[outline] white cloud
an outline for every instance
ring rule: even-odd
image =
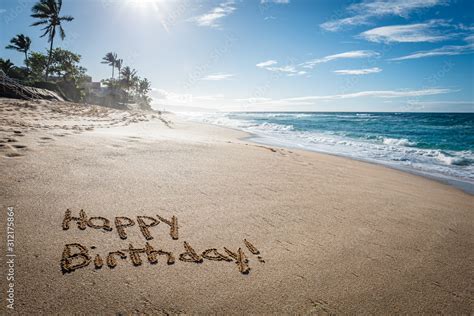
[[[285,65],[287,66],[275,67],[265,67],[265,69],[276,72],[291,73],[296,73],[298,72],[295,67],[296,66],[289,65]]]
[[[474,35],[471,35],[467,36],[464,40],[469,43],[474,43]]]
[[[340,59],[359,58],[366,58],[375,57],[379,55],[378,53],[373,51],[367,50],[360,50],[356,51],[352,51],[336,54],[323,57],[324,58],[310,60],[305,62],[299,65],[305,68],[314,68],[315,65],[321,63],[325,63],[331,61]]]
[[[211,101],[223,100],[226,97],[222,94],[213,94],[215,95],[211,95],[195,96],[193,98],[194,100]]]
[[[349,17],[333,21],[329,21],[324,23],[320,25],[320,27],[328,31],[334,32],[339,30],[348,25],[366,25],[371,24],[367,21],[367,17],[364,15],[359,15],[361,16],[357,16]]]
[[[152,103],[155,108],[170,108],[191,110],[196,109],[229,110],[243,110],[251,108],[256,110],[281,108],[288,109],[294,109],[299,106],[313,106],[322,102],[336,102],[332,104],[338,104],[338,101],[348,100],[360,98],[367,98],[382,99],[379,102],[394,100],[398,98],[406,102],[410,102],[410,97],[419,97],[445,94],[460,91],[451,89],[443,88],[410,89],[402,90],[381,90],[363,91],[343,94],[323,95],[314,95],[275,99],[259,96],[247,98],[226,98],[223,94],[201,95],[183,94],[162,89],[153,88],[151,94],[153,101]],[[425,101],[420,100],[416,100],[417,104],[421,104]],[[465,107],[470,106],[469,104],[459,103]],[[406,101],[402,98],[409,98]]]
[[[255,65],[260,68],[265,68],[269,66],[271,66],[278,63],[277,62],[276,60],[267,60],[269,61],[262,62]]]
[[[270,101],[272,100],[271,98],[259,97],[256,97],[252,98],[243,98],[235,99],[232,101],[239,102],[251,102],[249,103],[260,102]]]
[[[398,61],[405,60],[422,58],[426,57],[445,56],[451,56],[465,54],[469,54],[474,53],[474,43],[466,45],[448,45],[437,48],[432,50],[416,52],[408,55],[395,58],[391,59],[393,61]]]
[[[343,99],[364,97],[387,98],[410,97],[416,97],[448,93],[458,91],[444,88],[426,88],[428,89],[414,90],[382,90],[364,91],[352,93],[332,95],[320,96],[311,96],[292,98],[284,99],[290,101],[297,101],[320,100],[334,100]]]
[[[189,104],[192,100],[192,95],[190,94],[181,94],[161,89],[152,88],[150,95],[153,99],[155,104],[156,103],[170,105],[178,105]]]
[[[379,53],[373,51],[367,50],[359,50],[357,51],[350,51],[326,56],[321,58],[315,59],[310,60],[297,65],[275,66],[279,63],[275,60],[269,60],[256,64],[257,67],[271,71],[275,72],[284,73],[289,77],[306,75],[307,73],[306,69],[310,69],[314,68],[316,64],[324,63],[340,59],[367,58],[379,56]]]
[[[343,104],[343,100],[347,100],[351,104],[351,99],[366,98],[381,99],[378,103],[390,102],[393,100],[414,97],[419,97],[456,92],[457,90],[438,88],[430,88],[432,89],[410,90],[386,90],[364,91],[352,93],[329,95],[305,96],[279,99],[259,98],[237,99],[233,100],[235,105],[229,107],[229,110],[236,110],[249,109],[251,108],[255,110],[270,110],[285,109],[283,110],[307,109],[316,105],[326,104],[326,106],[339,105]]]
[[[200,80],[214,81],[217,81],[226,80],[230,79],[236,75],[233,74],[218,73],[214,74],[211,74],[204,77]]]
[[[372,42],[382,42],[386,43],[397,42],[436,42],[446,40],[454,37],[457,34],[449,33],[443,33],[439,30],[439,26],[444,27],[448,26],[444,20],[432,20],[425,23],[421,23],[404,25],[397,25],[378,27],[361,33],[360,37]]]
[[[260,3],[263,4],[268,3],[285,4],[289,4],[290,2],[290,0],[261,0]]]
[[[378,73],[382,71],[382,69],[377,67],[372,67],[374,68],[360,69],[356,69],[340,70],[336,70],[333,72],[339,74],[344,75],[365,75],[374,73]]]
[[[152,98],[152,106],[157,109],[168,108],[173,108],[176,110],[186,110],[198,109],[202,110],[207,109],[215,110],[219,107],[222,102],[226,102],[226,98],[223,94],[203,95],[193,95],[189,93],[181,93],[170,91],[163,89],[152,88],[150,95]]]
[[[222,3],[205,14],[196,17],[192,19],[200,26],[206,26],[216,28],[220,26],[219,22],[223,18],[233,13],[236,9],[234,5],[234,1],[228,1]]]
[[[309,105],[313,105],[317,101],[331,101],[366,97],[369,98],[380,98],[385,99],[411,97],[418,97],[442,94],[456,92],[457,90],[442,88],[425,88],[427,89],[413,90],[381,90],[363,91],[351,93],[330,95],[305,96],[288,98],[278,99],[259,98],[239,99],[233,100],[235,101],[252,103],[255,106],[286,106]]]
[[[360,3],[350,5],[346,10],[349,16],[344,18],[332,20],[319,25],[324,29],[330,31],[337,31],[342,29],[347,26],[364,25],[370,24],[373,18],[380,18],[386,16],[400,16],[406,18],[413,12],[418,10],[432,7],[438,5],[443,5],[447,4],[448,0],[391,0],[393,1],[377,0],[373,1],[367,0]]]
[[[299,70],[295,65],[278,66],[274,66],[279,63],[275,60],[270,60],[256,64],[257,67],[260,68],[270,71],[279,73],[283,73],[291,77],[296,76],[300,76],[306,74],[306,71]]]

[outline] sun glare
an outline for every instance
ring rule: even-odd
[[[139,9],[147,9],[159,10],[160,7],[164,5],[165,1],[163,0],[127,0],[129,6]]]
[[[126,0],[123,9],[133,12],[138,15],[144,17],[148,16],[159,20],[165,30],[168,32],[168,26],[166,22],[166,17],[170,9],[170,5],[175,1],[161,0]]]

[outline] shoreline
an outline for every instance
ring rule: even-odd
[[[67,312],[108,314],[125,313],[199,313],[253,314],[270,313],[306,314],[317,313],[355,314],[424,313],[469,314],[472,310],[473,297],[470,291],[471,254],[474,197],[451,186],[383,166],[320,153],[257,144],[246,140],[247,133],[223,127],[181,120],[167,114],[160,118],[151,113],[139,113],[53,102],[24,102],[0,100],[0,119],[4,121],[0,166],[2,170],[0,208],[13,207],[15,216],[15,291],[16,313],[62,314]],[[68,261],[68,254],[86,252],[89,260],[83,267],[75,266],[81,260]],[[78,219],[67,220],[68,208],[70,216],[79,218],[81,208],[90,221],[81,227]],[[1,212],[0,221],[6,222],[6,212]],[[6,274],[6,266],[0,266],[0,273]],[[6,231],[2,230],[0,237],[6,239]],[[162,251],[156,258],[153,250]],[[173,122],[165,125],[162,118]],[[0,251],[7,251],[3,242]]]
[[[264,144],[272,146],[279,146],[285,148],[305,151],[309,152],[313,152],[332,156],[345,158],[361,162],[382,166],[387,168],[404,172],[441,183],[451,186],[471,195],[474,195],[474,184],[469,182],[447,177],[446,176],[430,174],[426,172],[406,167],[400,166],[393,164],[393,165],[379,161],[361,158],[353,157],[341,154],[296,147],[297,146],[282,146],[278,144],[273,144],[270,142],[266,142],[263,140],[260,142],[257,140],[262,137],[255,134],[249,133],[251,135],[246,138],[247,140],[260,144]]]
[[[422,171],[401,166],[394,165],[374,160],[353,157],[346,155],[322,151],[314,150],[307,148],[303,148],[295,146],[286,146],[278,143],[274,143],[267,141],[262,137],[256,134],[236,128],[210,123],[190,120],[189,122],[219,127],[248,134],[239,139],[245,141],[249,141],[258,144],[303,151],[311,153],[315,153],[348,159],[360,162],[367,163],[388,168],[394,170],[400,171],[450,186],[462,191],[470,195],[474,195],[474,184],[469,182],[447,177],[448,176],[430,174]],[[170,112],[174,115],[178,115],[176,113]],[[372,113],[379,113],[377,112],[369,112]]]

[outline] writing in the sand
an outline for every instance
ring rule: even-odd
[[[157,264],[162,257],[168,266],[176,263],[174,252],[161,249],[156,249],[149,241],[153,239],[151,228],[163,222],[169,229],[169,234],[172,240],[179,240],[179,229],[177,216],[166,218],[159,215],[153,216],[136,216],[135,220],[127,217],[115,217],[113,223],[108,218],[97,216],[88,217],[84,210],[80,210],[77,216],[73,216],[72,211],[67,208],[62,224],[62,230],[69,230],[71,226],[77,226],[79,230],[94,229],[109,233],[115,230],[120,239],[126,240],[128,230],[137,225],[145,241],[144,246],[136,247],[130,242],[126,248],[109,252],[105,255],[93,254],[94,246],[87,247],[80,243],[69,243],[64,246],[61,262],[62,273],[69,273],[88,266],[92,264],[95,269],[100,269],[106,266],[112,270],[117,266],[119,261],[129,261],[134,266],[141,266],[145,260],[150,264]],[[216,248],[208,248],[201,252],[194,249],[189,242],[183,241],[184,251],[179,254],[178,259],[183,262],[201,264],[205,260],[228,262],[235,262],[241,274],[248,274],[250,270],[248,257],[243,248],[231,249],[223,247],[221,252]],[[258,250],[248,239],[243,239],[243,243],[250,253],[256,257],[260,263],[265,263]]]

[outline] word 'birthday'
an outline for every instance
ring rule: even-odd
[[[141,266],[145,257],[149,264],[157,264],[159,256],[166,260],[167,265],[173,265],[176,261],[176,257],[172,252],[161,249],[155,249],[148,241],[154,238],[150,232],[150,228],[156,226],[161,222],[169,226],[169,234],[173,240],[178,240],[178,219],[174,215],[169,220],[158,215],[154,217],[146,216],[137,216],[136,221],[127,217],[115,217],[113,224],[109,219],[98,216],[88,217],[84,210],[79,210],[79,216],[73,216],[71,210],[67,209],[62,224],[63,230],[68,230],[74,221],[80,230],[84,230],[88,227],[108,232],[112,231],[114,226],[120,239],[127,239],[127,229],[133,226],[138,225],[140,231],[146,241],[144,247],[138,248],[130,243],[127,248],[109,252],[105,256],[98,253],[93,254],[94,246],[87,247],[77,242],[66,244],[63,250],[61,261],[61,269],[63,273],[69,273],[88,266],[92,263],[95,269],[101,269],[104,265],[113,270],[117,265],[119,260],[124,260],[129,258],[133,266]],[[184,251],[179,254],[177,258],[182,262],[203,263],[204,259],[212,261],[235,262],[241,274],[248,274],[250,270],[248,257],[241,247],[235,251],[223,246],[223,251],[213,248],[206,249],[201,252],[194,249],[189,242],[183,241]],[[256,256],[260,263],[265,263],[258,249],[245,238],[244,244],[251,254]]]

